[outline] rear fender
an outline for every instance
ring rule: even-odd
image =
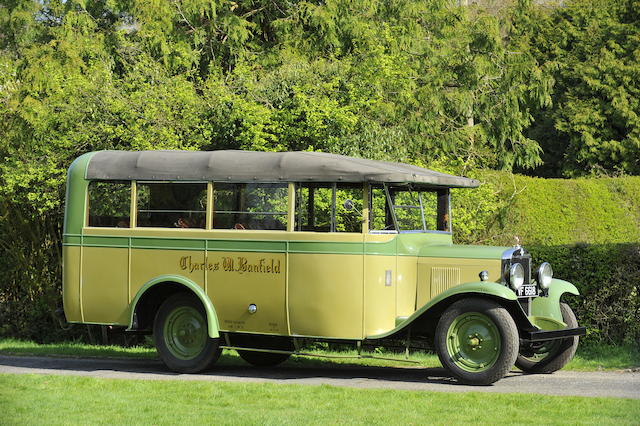
[[[129,330],[133,329],[134,319],[134,314],[136,311],[138,303],[149,289],[157,285],[161,285],[165,283],[175,283],[185,287],[184,289],[194,294],[201,302],[205,310],[207,316],[208,332],[209,337],[214,338],[219,338],[219,325],[215,309],[211,301],[202,288],[192,281],[177,275],[162,275],[149,281],[142,286],[137,293],[131,304],[131,312],[129,324]]]

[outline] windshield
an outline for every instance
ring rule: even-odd
[[[372,231],[407,232],[449,231],[449,188],[440,189],[426,188],[418,188],[407,185],[405,186],[386,186],[372,188],[371,199],[371,208],[370,228]]]

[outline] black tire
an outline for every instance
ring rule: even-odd
[[[480,298],[468,298],[454,303],[443,313],[436,328],[435,339],[435,347],[439,358],[443,366],[449,370],[461,382],[476,385],[488,385],[501,379],[511,370],[518,354],[519,344],[518,332],[514,320],[506,309],[494,301]]]
[[[248,363],[252,365],[261,367],[274,366],[279,364],[287,360],[291,354],[285,353],[261,352],[255,351],[237,350],[240,357]]]
[[[199,299],[188,293],[179,293],[168,298],[160,307],[155,317],[153,329],[154,342],[160,357],[168,368],[178,373],[196,373],[208,369],[216,362],[220,355],[219,339],[209,337],[207,327],[207,318],[206,313]]]
[[[522,346],[515,363],[516,367],[524,372],[529,373],[549,374],[559,370],[565,366],[574,356],[577,348],[579,339],[578,336],[572,336],[564,339],[537,343],[531,343]],[[563,319],[568,328],[573,328],[578,327],[577,319],[571,308],[565,303],[560,303],[560,307]]]

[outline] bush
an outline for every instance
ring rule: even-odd
[[[495,207],[495,219],[486,223],[485,238],[496,244],[512,245],[515,235],[519,237],[522,244],[552,246],[579,243],[605,244],[614,243],[631,243],[640,241],[640,177],[633,177],[582,179],[548,179],[528,177],[509,173],[486,172],[480,177],[497,195],[498,203]]]
[[[586,341],[619,344],[623,343],[640,345],[640,243],[630,244],[583,244],[559,246],[532,246],[528,248],[532,254],[535,265],[548,260],[552,265],[555,277],[572,282],[580,292],[580,296],[568,296],[567,300],[577,315],[580,325],[587,327]]]

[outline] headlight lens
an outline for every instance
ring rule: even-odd
[[[553,276],[553,272],[552,268],[550,264],[544,261],[539,267],[537,271],[537,280],[540,286],[545,289],[548,289],[551,283]]]
[[[509,275],[509,281],[511,286],[514,290],[518,290],[524,283],[524,269],[522,265],[518,263],[514,263],[510,268]]]

